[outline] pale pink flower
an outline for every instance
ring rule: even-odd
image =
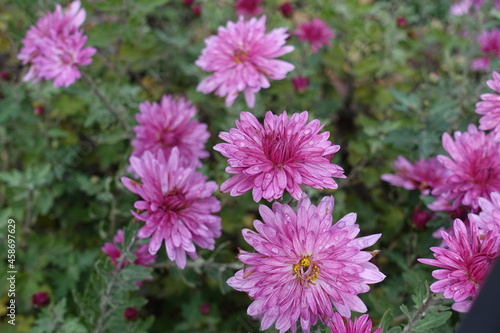
[[[84,21],[86,14],[84,9],[80,8],[80,1],[73,1],[63,13],[61,6],[57,4],[55,12],[48,13],[43,17],[38,20],[37,24],[29,29],[26,36],[22,41],[23,46],[17,58],[24,64],[30,64],[30,68],[27,74],[23,77],[23,81],[30,81],[37,82],[43,79],[47,80],[54,79],[53,83],[54,87],[69,86],[82,76],[77,66],[84,66],[90,64],[92,60],[91,57],[95,54],[96,49],[89,47],[84,47],[87,37],[80,28]]]
[[[330,329],[330,333],[372,333],[372,326],[372,322],[367,314],[361,316],[356,318],[352,321],[348,318],[343,317],[335,312],[333,318],[327,324]],[[382,327],[373,331],[373,333],[382,333]]]
[[[210,135],[207,129],[207,125],[192,119],[195,115],[196,109],[189,101],[182,98],[175,100],[172,96],[164,95],[159,103],[144,102],[139,105],[140,112],[135,115],[139,125],[134,127],[136,137],[132,140],[131,144],[134,149],[132,156],[141,157],[146,151],[150,151],[155,156],[158,151],[162,151],[167,160],[170,155],[173,148],[177,147],[180,155],[181,165],[185,167],[192,165],[196,167],[202,166],[199,159],[209,157],[208,152],[203,148]]]
[[[263,198],[269,201],[280,198],[286,189],[295,199],[300,199],[302,193],[301,184],[320,189],[325,188],[335,189],[339,186],[331,177],[345,178],[342,167],[331,163],[332,156],[341,148],[328,140],[330,132],[318,133],[323,127],[317,119],[308,123],[308,115],[307,110],[299,114],[293,114],[289,119],[285,110],[279,117],[268,110],[262,126],[250,112],[242,112],[240,116],[241,120],[236,122],[236,127],[227,132],[221,132],[219,137],[228,143],[218,143],[214,148],[227,158],[230,166],[226,168],[226,172],[235,175],[222,184],[220,190],[225,193],[229,191],[232,196],[239,196],[253,188],[253,199],[257,202]]]
[[[481,235],[476,224],[471,221],[469,231],[460,219],[455,219],[453,226],[453,236],[443,230],[441,233],[447,248],[439,247],[432,247],[435,259],[418,259],[419,262],[429,265],[439,267],[440,269],[433,271],[432,276],[439,280],[430,286],[431,291],[437,293],[443,293],[444,298],[453,299],[456,303],[451,307],[456,311],[463,312],[467,312],[483,284],[498,254],[498,247],[499,235],[497,229],[488,231],[485,235]]]
[[[446,179],[449,173],[449,171],[442,166],[436,157],[434,157],[427,159],[420,159],[413,164],[401,155],[393,162],[393,167],[397,174],[383,174],[380,178],[394,186],[398,186],[410,190],[419,189],[422,194],[427,195],[432,191],[432,189],[442,184]]]
[[[202,80],[196,90],[207,94],[215,91],[216,96],[225,97],[226,105],[231,106],[239,93],[243,91],[248,107],[253,108],[255,104],[255,94],[262,88],[268,88],[270,84],[268,79],[279,80],[284,79],[287,73],[294,69],[293,64],[273,58],[279,57],[292,51],[294,47],[284,45],[288,36],[285,28],[277,28],[266,34],[266,17],[264,16],[259,19],[255,18],[245,21],[241,15],[237,23],[229,21],[226,27],[219,27],[217,35],[205,39],[206,46],[202,51],[201,56],[196,60],[195,64],[205,71],[215,73]]]
[[[483,198],[478,198],[478,203],[481,209],[480,214],[468,214],[469,219],[477,224],[480,230],[485,231],[492,230],[496,228],[500,230],[500,192],[493,192],[490,196],[490,200]]]
[[[160,150],[156,157],[147,150],[140,158],[132,156],[130,160],[133,170],[141,179],[142,184],[125,177],[121,178],[123,184],[132,192],[139,195],[142,200],[136,201],[134,207],[138,210],[131,213],[139,220],[146,222],[138,231],[138,238],[151,238],[149,244],[149,253],[156,254],[164,241],[168,258],[176,263],[180,268],[184,268],[186,264],[186,253],[193,259],[197,258],[195,244],[202,248],[214,249],[215,238],[221,236],[221,218],[212,214],[220,211],[220,203],[212,194],[217,188],[217,184],[212,181],[206,182],[206,178],[192,168],[186,168],[182,166],[178,149],[173,147],[168,161]]]
[[[489,63],[491,58],[500,58],[500,29],[484,30],[481,35],[477,39],[478,43],[480,44],[481,52],[487,54],[483,57],[479,58],[473,60],[471,66],[472,70],[480,70],[489,71],[490,67]]]
[[[297,332],[296,324],[299,320],[303,331],[308,333],[311,326],[315,325],[319,319],[325,323],[334,316],[333,306],[342,316],[349,317],[352,311],[359,312],[366,312],[367,308],[357,294],[369,291],[369,284],[381,282],[385,277],[374,264],[368,261],[373,257],[370,252],[361,250],[374,244],[380,238],[380,233],[355,239],[359,232],[359,226],[355,224],[356,214],[350,213],[332,225],[334,198],[330,196],[322,199],[317,207],[312,205],[308,197],[303,197],[298,203],[296,212],[288,205],[275,202],[271,209],[263,205],[258,208],[263,221],[255,220],[254,225],[257,232],[247,229],[242,230],[243,238],[256,250],[255,254],[241,249],[238,258],[245,266],[226,282],[237,291],[247,292],[253,301],[247,311],[250,316],[261,319],[261,330],[267,329],[274,323],[277,330],[281,333],[288,331]]]
[[[117,245],[118,244],[124,244],[124,233],[122,229],[118,229],[117,234],[113,238],[113,243],[107,242],[104,245],[101,250],[109,256],[111,261],[116,268],[118,264],[118,260],[121,256],[121,252]],[[139,245],[134,253],[136,255],[136,259],[134,261],[134,265],[138,265],[147,267],[155,262],[156,255],[151,255],[148,251],[148,244],[143,244]],[[123,262],[122,267],[130,263],[126,258]]]
[[[336,36],[333,30],[323,21],[318,18],[315,18],[311,21],[300,24],[294,32],[294,34],[298,36],[300,41],[304,41],[310,43],[312,46],[314,54],[324,45],[331,45],[330,39],[335,38]]]
[[[236,0],[235,7],[236,12],[238,15],[251,16],[256,16],[262,13],[263,13],[263,8],[259,5],[264,1],[262,0]]]
[[[451,174],[442,185],[435,188],[432,192],[433,195],[442,195],[449,201],[453,200],[451,208],[455,209],[462,205],[471,207],[473,211],[478,210],[478,198],[483,197],[488,199],[491,192],[500,191],[500,145],[495,142],[492,134],[486,134],[482,131],[478,131],[475,125],[470,124],[467,132],[463,132],[456,131],[454,134],[455,142],[447,132],[443,136],[443,147],[450,154],[451,158],[443,155],[438,156],[439,161],[446,169],[450,170]],[[431,204],[429,208],[436,210]]]
[[[488,93],[486,94],[482,94],[480,98],[483,100],[477,103],[475,112],[483,116],[479,120],[480,124],[479,128],[482,130],[492,130],[494,134],[496,141],[500,142],[500,95],[496,94]],[[496,72],[493,72],[493,80],[488,80],[487,84],[490,88],[496,92],[500,93],[500,74]]]

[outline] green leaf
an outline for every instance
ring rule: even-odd
[[[419,332],[426,333],[430,331],[431,329],[436,328],[446,323],[452,314],[451,311],[446,311],[444,312],[436,312],[427,314],[413,326],[413,332]]]

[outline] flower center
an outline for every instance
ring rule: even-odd
[[[492,254],[476,254],[470,258],[469,266],[467,274],[468,276],[468,280],[476,284],[480,285],[483,283],[491,268],[496,257]]]
[[[306,255],[308,256],[303,256],[297,264],[293,265],[293,271],[294,273],[300,281],[301,284],[309,283],[313,284],[313,282],[317,280],[317,277],[319,273],[319,267],[310,260],[310,255]]]
[[[169,129],[163,129],[163,130],[157,133],[157,140],[160,145],[166,148],[174,147],[178,145],[179,143],[178,134],[174,133]]]
[[[281,167],[282,165],[287,163],[291,157],[290,140],[286,138],[279,134],[273,133],[271,134],[267,134],[263,139],[263,149],[265,154],[269,161],[271,161],[273,165]]]
[[[245,62],[248,57],[248,55],[245,51],[238,49],[237,49],[233,57],[234,61],[238,64]]]
[[[164,211],[178,212],[190,206],[190,202],[185,198],[185,194],[176,188],[166,194],[165,194],[161,208]]]

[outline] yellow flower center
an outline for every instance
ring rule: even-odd
[[[238,63],[238,64],[243,62],[246,61],[246,60],[248,56],[246,52],[238,49],[235,53],[233,57],[235,62]]]
[[[319,267],[311,261],[310,256],[311,255],[307,255],[302,257],[298,263],[293,265],[293,271],[294,273],[300,281],[301,284],[308,283],[314,284],[313,282],[317,280],[317,277],[319,273]]]

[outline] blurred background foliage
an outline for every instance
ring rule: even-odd
[[[0,206],[1,274],[5,273],[7,220],[12,217],[17,223],[17,307],[16,326],[6,324],[7,284],[0,283],[0,331],[5,332],[93,332],[101,312],[102,299],[109,299],[103,332],[258,332],[259,323],[245,314],[250,301],[245,294],[233,291],[224,282],[240,267],[235,258],[238,247],[250,249],[241,236],[241,228],[250,227],[259,212],[249,193],[238,198],[219,193],[223,231],[215,252],[200,250],[200,259],[182,271],[169,262],[161,249],[153,270],[135,266],[118,274],[100,249],[122,227],[130,238],[138,228],[129,214],[135,197],[118,181],[126,172],[137,105],[145,100],[158,101],[164,93],[187,97],[198,107],[198,120],[207,123],[212,135],[206,147],[212,156],[204,160],[203,173],[220,184],[228,177],[225,158],[211,150],[220,131],[228,131],[246,108],[242,96],[228,109],[221,98],[196,92],[196,86],[206,74],[193,64],[204,46],[203,40],[217,31],[217,27],[237,18],[232,0],[195,0],[202,10],[199,16],[180,0],[91,0],[81,3],[88,13],[84,28],[89,37],[87,44],[99,49],[90,66],[82,68],[118,112],[119,121],[111,115],[84,80],[62,89],[54,89],[50,82],[22,83],[21,78],[27,70],[16,58],[27,30],[45,12],[54,10],[56,0],[0,0],[0,72],[0,139]],[[322,196],[333,194],[336,201],[335,220],[350,212],[357,212],[362,235],[383,233],[375,248],[382,250],[373,260],[387,278],[362,296],[376,325],[398,333],[429,293],[424,281],[432,282],[431,269],[416,262],[416,258],[430,256],[429,247],[438,244],[431,236],[432,228],[416,228],[410,218],[415,206],[423,207],[418,193],[390,186],[380,180],[380,174],[392,172],[391,163],[400,153],[410,160],[442,153],[441,133],[464,129],[468,123],[478,123],[474,107],[490,73],[470,72],[470,61],[480,53],[475,37],[484,29],[498,26],[500,15],[487,6],[476,16],[449,16],[450,1],[293,0],[294,14],[288,19],[277,10],[282,0],[263,1],[268,29],[285,26],[292,32],[299,23],[318,16],[337,32],[331,46],[313,54],[309,46],[290,36],[289,43],[297,49],[283,58],[297,66],[287,79],[276,81],[258,94],[254,114],[261,118],[268,109],[276,113],[310,111],[310,119],[319,118],[341,149],[333,160],[344,168],[348,179],[339,181],[339,190],[307,190],[314,203]],[[461,317],[436,307],[431,323],[406,332],[450,332]],[[31,295],[46,290],[51,298],[51,307],[40,310],[31,305]],[[296,92],[289,78],[300,75],[310,78],[306,91]],[[125,321],[122,311],[127,307],[140,308],[138,321]],[[433,228],[450,222],[443,216],[432,221]],[[149,279],[140,287],[130,283],[131,279]]]

